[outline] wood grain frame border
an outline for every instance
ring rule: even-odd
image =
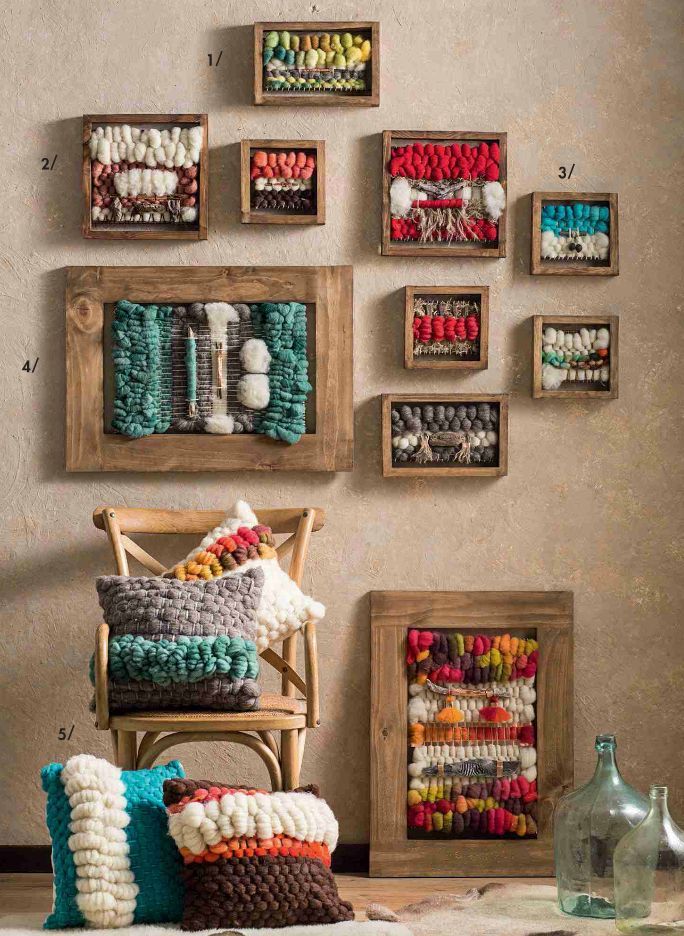
[[[558,799],[573,788],[573,596],[571,592],[449,592],[393,591],[371,593],[371,819],[370,876],[540,876],[553,874],[552,814]],[[408,839],[406,827],[407,753],[407,709],[408,687],[405,659],[407,629],[425,627],[471,630],[511,628],[535,632],[540,645],[540,664],[537,674],[536,728],[537,732],[539,806],[537,839],[518,840],[454,838],[436,841]]]
[[[408,369],[468,370],[484,370],[488,368],[489,324],[489,286],[405,286],[405,341],[404,366]],[[429,359],[414,356],[413,321],[413,307],[415,296],[431,295],[458,296],[478,295],[480,302],[480,327],[479,340],[480,358],[473,360],[447,359]]]
[[[506,254],[507,217],[508,209],[507,176],[507,133],[501,132],[424,131],[384,130],[382,140],[382,224],[381,253],[385,256],[488,258],[504,258]],[[496,247],[476,247],[465,244],[454,244],[443,246],[395,242],[391,238],[390,220],[391,220],[389,191],[391,183],[391,178],[387,169],[393,144],[396,140],[461,141],[497,141],[500,149],[500,182],[506,194],[506,205],[499,219],[498,240]]]
[[[533,340],[532,345],[533,363],[532,398],[600,400],[617,399],[619,389],[619,316],[581,316],[548,314],[533,316]],[[542,363],[541,358],[543,329],[550,325],[566,325],[584,327],[606,327],[610,330],[609,379],[609,386],[607,390],[583,390],[581,384],[573,384],[578,389],[554,390],[545,390],[542,386]]]
[[[322,267],[85,267],[68,267],[66,298],[66,466],[68,471],[227,471],[244,470],[351,471],[353,464],[353,374],[352,370],[353,310],[353,274],[350,266]],[[315,305],[315,382],[316,432],[303,435],[299,442],[291,446],[259,435],[157,434],[134,440],[104,430],[104,336],[105,306],[123,298],[142,303],[154,303],[298,301]]]
[[[325,181],[326,168],[324,140],[261,140],[241,140],[241,223],[252,223],[310,225],[325,225],[326,214],[325,193],[326,188]],[[316,212],[308,214],[253,210],[251,206],[251,179],[250,175],[251,155],[253,149],[274,150],[298,150],[315,152],[316,166],[314,174],[316,202]]]
[[[532,192],[531,197],[531,250],[530,271],[531,275],[589,275],[606,276],[619,275],[619,242],[618,197],[617,193],[548,192]],[[609,226],[610,230],[609,261],[607,265],[593,265],[582,262],[565,261],[561,264],[543,260],[541,256],[541,211],[544,202],[576,202],[579,201],[609,203]]]
[[[284,22],[255,22],[253,31],[254,45],[254,105],[291,106],[379,106],[380,100],[380,23],[376,21],[294,21]],[[299,32],[325,31],[330,32],[370,32],[371,49],[371,88],[369,93],[349,95],[332,92],[293,93],[283,92],[269,92],[264,89],[262,53],[264,32],[284,30]]]
[[[82,232],[83,238],[94,239],[148,240],[153,239],[199,241],[208,239],[208,114],[126,114],[110,115],[83,115],[82,194],[83,198]],[[198,194],[199,202],[197,228],[178,230],[176,225],[160,225],[156,228],[139,229],[133,226],[129,229],[114,229],[107,226],[93,226],[91,214],[91,163],[88,143],[94,125],[113,125],[129,124],[133,125],[148,124],[159,126],[166,124],[173,126],[201,126],[203,130],[202,145],[200,153]]]
[[[429,393],[419,393],[383,394],[381,398],[382,404],[382,458],[383,476],[396,478],[435,477],[502,477],[508,474],[509,408],[509,394],[463,393],[442,393],[436,391]],[[474,467],[474,465],[460,466],[428,467],[424,466],[396,467],[392,464],[392,436],[391,411],[394,404],[410,404],[441,403],[457,405],[471,403],[486,402],[499,404],[498,444],[499,448],[499,466]]]

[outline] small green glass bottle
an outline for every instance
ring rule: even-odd
[[[670,818],[667,803],[667,786],[652,786],[650,792],[650,809],[645,819],[622,838],[615,851],[614,858],[616,925],[619,932],[633,936],[653,936],[657,934],[684,933],[684,834]]]
[[[615,756],[616,740],[614,735],[598,735],[595,744],[598,757],[594,776],[589,782],[562,798],[557,805],[554,816],[554,848],[559,907],[565,913],[576,916],[609,919],[615,918],[613,874],[613,853],[620,839],[644,818],[648,810],[648,799],[625,782],[618,769]]]

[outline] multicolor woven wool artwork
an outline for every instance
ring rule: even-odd
[[[538,660],[538,641],[505,633],[411,629],[407,636],[408,708],[408,767],[407,822],[409,838],[536,837],[537,776],[535,682]]]
[[[316,192],[315,185],[317,168],[315,153],[302,151],[295,151],[279,150],[257,150],[252,153],[250,164],[250,200],[252,209],[300,214],[316,214]]]
[[[89,140],[91,187],[91,219],[98,223],[171,225],[176,224],[193,225],[198,217],[199,167],[204,129],[199,125],[187,127],[143,128],[117,124],[94,127]]]
[[[453,404],[436,403],[397,404],[391,411],[391,429],[392,463],[394,467],[421,465],[428,467],[449,464],[467,466],[471,465],[494,466],[499,465],[499,433],[500,409],[498,403],[478,401]]]
[[[136,924],[177,922],[182,916],[181,872],[183,863],[167,833],[167,819],[162,799],[162,785],[165,780],[185,776],[181,764],[176,760],[147,770],[124,771],[102,759],[83,754],[70,758],[65,765],[52,762],[41,770],[42,786],[47,795],[47,823],[52,843],[52,863],[54,874],[53,908],[44,925],[46,929],[62,929],[70,927],[121,928]]]
[[[396,242],[418,242],[424,244],[478,243],[488,245],[497,244],[499,236],[499,220],[506,206],[506,193],[500,181],[500,150],[497,141],[450,142],[446,139],[442,142],[413,140],[392,147],[387,170],[391,178],[390,191],[390,238]]]
[[[243,304],[214,302],[175,306],[142,304],[121,300],[116,304],[112,325],[115,396],[111,429],[133,438],[166,432],[259,433],[291,444],[297,442],[306,430],[306,400],[312,389],[308,376],[306,305],[296,302]]]
[[[479,337],[480,333],[481,301],[479,297],[443,296],[415,295],[413,302],[413,357],[435,357],[442,359],[452,357],[462,360],[477,360],[480,355]]]
[[[589,326],[566,331],[550,324],[545,327],[542,338],[541,361],[542,386],[544,390],[571,389],[568,384],[574,384],[577,389],[588,389],[605,390],[610,382],[610,329],[604,326],[596,328]]]
[[[366,31],[356,35],[349,33],[310,33],[273,30],[264,34],[262,54],[265,90],[269,92],[331,93],[348,94],[364,94],[370,87],[370,79],[366,67],[371,65],[372,53],[370,34]]]
[[[315,787],[276,793],[209,782],[177,779],[164,784],[164,799],[168,812],[168,829],[185,862],[183,929],[194,930],[227,927],[278,927],[299,924],[335,923],[353,918],[352,906],[340,899],[330,868],[332,852],[337,844],[338,826],[334,815]]]
[[[595,265],[599,262],[608,263],[610,248],[610,209],[608,204],[575,202],[565,203],[543,203],[541,214],[541,259],[559,262],[567,261],[584,261]]]

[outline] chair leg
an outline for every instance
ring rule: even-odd
[[[118,730],[118,748],[117,765],[125,770],[135,770],[137,765],[137,734],[133,731]]]
[[[113,756],[113,761],[115,765],[118,765],[118,731],[114,729],[110,729],[110,733]]]
[[[299,786],[300,765],[299,754],[299,734],[297,729],[281,730],[281,765],[284,790],[291,790]]]

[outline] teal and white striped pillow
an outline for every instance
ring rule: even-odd
[[[186,776],[178,760],[147,770],[125,771],[91,755],[76,755],[63,764],[51,763],[41,770],[42,785],[47,795],[47,824],[51,836],[54,877],[53,910],[44,923],[45,930],[69,927],[114,928],[146,923],[178,922],[182,915],[183,893],[181,878],[182,860],[168,832],[163,796],[164,780]]]

